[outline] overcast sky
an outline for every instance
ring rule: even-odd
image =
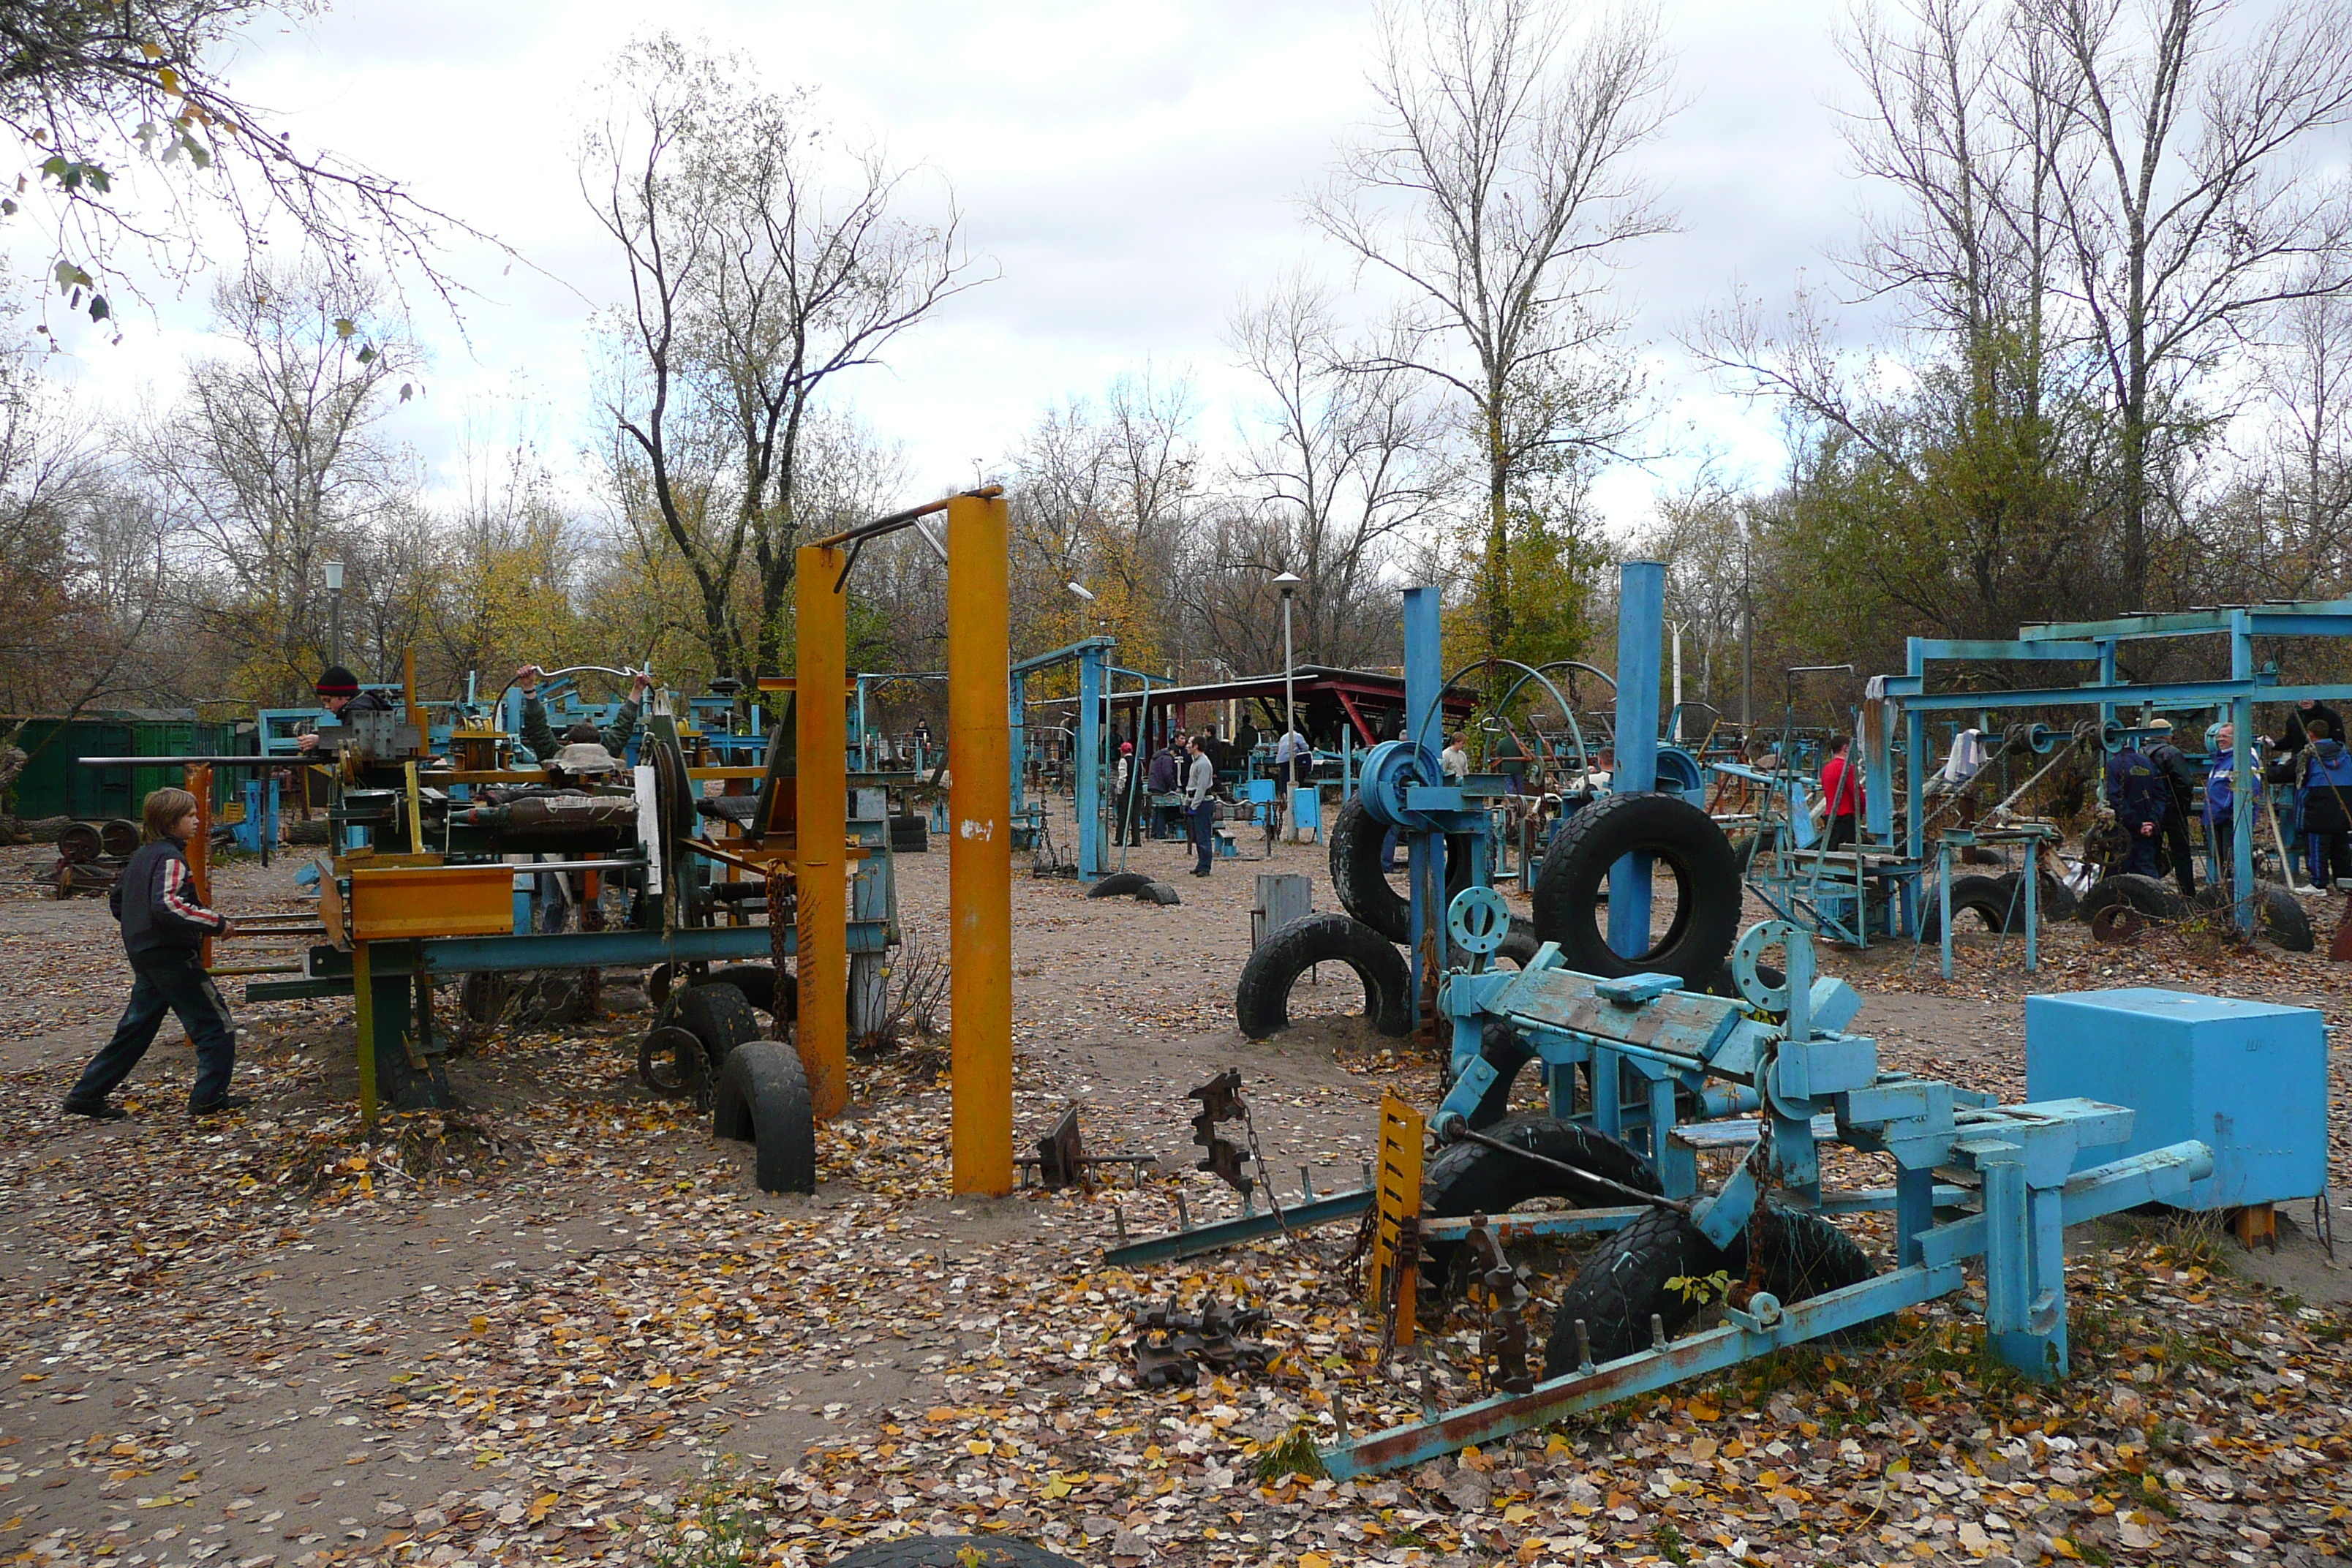
[[[302,28],[256,34],[229,65],[240,93],[280,110],[285,129],[409,182],[418,196],[504,238],[539,271],[460,247],[446,265],[478,294],[463,308],[467,343],[446,315],[420,304],[416,325],[433,358],[421,398],[398,411],[390,427],[446,475],[466,428],[515,400],[559,455],[598,434],[586,387],[587,321],[622,280],[579,194],[572,147],[592,89],[632,33],[656,23],[751,55],[771,86],[814,85],[844,129],[878,137],[898,161],[928,163],[953,184],[973,248],[1002,267],[1002,280],[963,295],[845,389],[869,424],[907,447],[916,498],[971,481],[974,460],[994,468],[1045,405],[1145,363],[1192,373],[1204,401],[1201,435],[1221,443],[1235,417],[1223,323],[1239,293],[1302,261],[1349,280],[1302,226],[1294,199],[1328,167],[1335,141],[1366,116],[1370,11],[1364,0],[1143,0],[1065,5],[602,3],[488,0],[346,0]],[[1630,348],[1653,362],[1664,410],[1653,444],[1683,455],[1718,447],[1754,478],[1769,478],[1780,461],[1771,421],[1689,374],[1671,343],[1676,327],[1740,280],[1776,300],[1851,231],[1862,194],[1846,176],[1828,104],[1848,91],[1830,36],[1841,7],[1816,0],[1668,0],[1664,12],[1684,109],[1644,156],[1681,227],[1640,247],[1625,278],[1638,322]],[[70,332],[74,374],[110,404],[169,386],[205,324],[201,287],[131,317],[119,346]],[[1613,529],[1640,523],[1661,475],[1626,469],[1605,480],[1600,500]]]

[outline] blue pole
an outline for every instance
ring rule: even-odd
[[[1612,794],[1647,792],[1655,789],[1665,567],[1655,562],[1628,562],[1621,569],[1615,722],[1615,765],[1611,786]],[[1652,867],[1648,856],[1628,855],[1611,868],[1610,946],[1623,957],[1637,957],[1651,949]]]
[[[1102,778],[1101,714],[1105,653],[1099,647],[1085,647],[1079,653],[1079,711],[1076,746],[1076,803],[1079,873],[1086,879],[1102,875],[1100,817]]]
[[[2251,936],[2255,925],[2253,857],[2258,823],[2256,790],[2267,788],[2256,765],[2252,695],[2239,695],[2231,704],[2233,738],[2232,866],[2231,871],[2234,917],[2241,931]],[[2231,680],[2250,686],[2254,673],[2250,615],[2242,610],[2231,613]],[[2293,868],[2283,863],[2280,874],[2293,883]]]
[[[1403,596],[1403,630],[1407,724],[1415,726],[1433,725],[1442,731],[1444,721],[1439,696],[1444,677],[1442,668],[1441,595],[1438,588],[1424,586],[1406,590]],[[1417,1014],[1424,985],[1424,960],[1434,960],[1433,945],[1424,943],[1424,932],[1432,932],[1444,918],[1444,858],[1443,836],[1413,832],[1410,837],[1412,991]],[[1416,746],[1427,746],[1433,754],[1440,749],[1434,739],[1413,729],[1406,738]],[[1451,1044],[1443,1037],[1437,1042],[1442,1050]]]

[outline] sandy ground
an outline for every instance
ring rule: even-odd
[[[2348,1281],[2291,1215],[2278,1255],[2237,1253],[2149,1220],[2079,1231],[2083,1374],[2048,1394],[2003,1385],[1953,1349],[1952,1389],[1865,1383],[1856,1355],[1803,1363],[1822,1387],[1734,1380],[1365,1487],[1255,1482],[1252,1467],[1296,1422],[1403,1417],[1418,1396],[1467,1397],[1458,1372],[1376,1373],[1337,1233],[1131,1275],[1096,1263],[1116,1234],[1232,1212],[1233,1194],[1191,1169],[1188,1089],[1229,1066],[1244,1073],[1256,1135],[1285,1189],[1356,1184],[1383,1087],[1430,1103],[1435,1064],[1363,1028],[1353,979],[1337,969],[1293,996],[1297,1028],[1250,1043],[1231,1024],[1255,871],[1305,871],[1334,908],[1320,847],[1284,846],[1193,879],[1177,846],[1145,844],[1129,864],[1170,877],[1181,907],[1087,898],[1071,882],[1015,879],[1016,1132],[1024,1144],[1076,1100],[1091,1149],[1157,1156],[1153,1171],[1095,1192],[957,1200],[945,1180],[946,1082],[936,1055],[908,1049],[855,1068],[851,1112],[822,1135],[823,1185],[814,1200],[759,1195],[743,1150],[634,1080],[642,995],[617,983],[590,1025],[492,1035],[451,1068],[469,1112],[412,1121],[394,1143],[357,1142],[347,1002],[245,1006],[239,1084],[257,1110],[217,1126],[182,1114],[193,1058],[184,1041],[161,1042],[126,1092],[135,1118],[105,1127],[56,1118],[55,1102],[119,1011],[128,975],[101,900],[36,897],[42,850],[0,850],[0,1171],[14,1199],[0,1215],[0,1552],[41,1563],[637,1561],[756,1526],[770,1557],[817,1563],[868,1534],[980,1527],[1041,1538],[1085,1563],[1988,1560],[2305,1562],[2342,1548]],[[1831,958],[1861,989],[1884,1062],[2021,1098],[2023,996],[2031,990],[2158,983],[2320,1006],[2334,1039],[2334,1182],[2352,1192],[2342,1030],[2352,1013],[2352,966],[2170,936],[2116,950],[2053,930],[2041,976],[2021,973],[2016,942],[1969,942],[1952,982],[1907,949]],[[1136,1388],[1127,1349],[1139,1304],[1211,1289],[1272,1308],[1276,1368],[1177,1394]],[[904,919],[943,945],[947,855],[900,858]],[[218,901],[232,911],[290,906],[292,862],[224,868]],[[1965,1341],[1965,1311],[1906,1317],[1906,1357]],[[2186,1372],[2146,1348],[2168,1332],[2201,1346]],[[2167,1489],[2164,1509],[2105,1484],[2118,1475]],[[694,1542],[677,1510],[705,1503],[719,1523]],[[2200,1431],[2247,1445],[2235,1458],[2195,1451]]]

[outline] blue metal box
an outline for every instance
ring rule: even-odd
[[[2078,1096],[2129,1107],[2137,1113],[2128,1143],[2078,1153],[2076,1169],[2186,1140],[2201,1139],[2214,1151],[2213,1174],[2193,1185],[2180,1205],[2207,1211],[2316,1196],[2326,1182],[2327,1045],[2323,1016],[2318,1010],[2148,988],[2127,988],[2026,998],[2028,1099],[2036,1101]]]

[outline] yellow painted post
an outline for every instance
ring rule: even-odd
[[[797,551],[795,655],[796,872],[798,1008],[797,1043],[817,1121],[837,1116],[846,1104],[847,987],[848,982],[846,845],[845,584],[839,588],[845,555],[834,548],[809,545]]]
[[[377,1118],[377,1079],[374,1044],[374,1011],[369,942],[360,940],[352,943],[352,954],[358,1071],[362,1126],[373,1127]]]
[[[1008,508],[1004,500],[960,495],[950,501],[947,513],[950,917],[950,969],[953,1190],[958,1194],[1004,1194],[1013,1190],[1012,1014],[1008,556]]]

